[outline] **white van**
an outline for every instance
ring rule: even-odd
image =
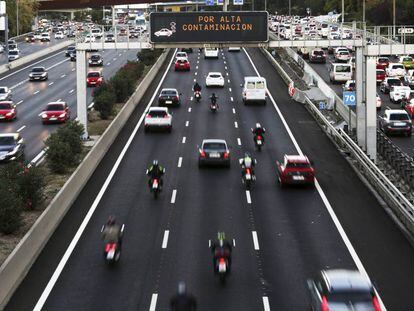
[[[331,63],[329,68],[329,72],[330,78],[331,83],[341,82],[345,82],[349,80],[352,80],[353,76],[353,72],[352,65],[348,63]]]
[[[95,29],[91,29],[91,34],[97,39],[103,38],[102,37],[102,33],[100,28],[93,28]]]
[[[244,77],[244,82],[242,94],[243,103],[246,104],[249,102],[259,102],[265,104],[266,104],[266,96],[267,90],[266,79],[262,77],[256,77],[252,76],[250,77]]]
[[[219,58],[219,53],[218,48],[207,48],[207,46],[204,50],[204,58]]]

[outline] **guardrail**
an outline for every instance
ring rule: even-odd
[[[354,160],[358,170],[370,183],[392,210],[411,235],[414,236],[414,206],[408,200],[396,187],[381,171],[376,165],[347,134],[344,130],[335,128],[324,116],[310,99],[305,94],[305,105],[320,125],[331,139]],[[289,78],[277,62],[267,50],[261,49],[268,59],[281,75],[285,81]]]

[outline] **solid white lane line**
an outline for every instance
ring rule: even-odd
[[[255,250],[259,250],[259,244],[258,240],[257,233],[256,231],[252,231],[252,235],[253,239],[254,247]]]
[[[268,311],[272,310],[270,308],[269,300],[267,296],[263,296],[262,299],[263,297],[263,303],[264,311]]]
[[[335,213],[323,190],[318,183],[317,179],[315,179],[315,186],[325,206],[349,252],[352,258],[360,273],[366,277],[369,278],[368,274],[348,237]],[[304,155],[296,140],[291,130],[269,90],[267,91],[269,97],[287,132],[297,151],[300,155]],[[250,56],[244,48],[243,49],[257,75],[260,76],[260,75]],[[377,296],[381,305],[381,309],[385,310],[384,304],[379,294]]]
[[[35,95],[39,93],[41,91],[38,90],[33,93]]]
[[[237,138],[237,142],[240,147],[241,144],[241,139],[239,138]]]
[[[189,121],[186,121],[185,126],[188,127],[189,125]]]
[[[156,306],[157,302],[158,294],[154,293],[152,296],[150,306],[149,311],[154,311],[156,310]]]
[[[28,79],[26,79],[20,82],[15,85],[11,86],[10,89],[12,90],[25,83],[30,80]]]
[[[179,157],[178,162],[178,167],[180,168],[182,166],[182,162],[183,158],[181,157]]]
[[[41,296],[37,302],[33,310],[36,311],[40,311],[44,305],[71,255],[82,235],[85,229],[93,215],[101,200],[108,187],[120,165],[124,157],[136,135],[145,117],[145,112],[141,116],[129,138],[122,150],[93,203],[68,247],[48,283]],[[147,111],[156,97],[161,86],[164,81],[170,66],[174,59],[173,55],[170,60],[169,65],[165,71],[147,106],[144,111]],[[155,303],[154,305],[154,311],[155,309]]]
[[[73,89],[69,91],[69,95],[70,94],[74,92],[74,89]]]
[[[185,144],[186,140],[186,139],[185,135],[182,139],[182,143]]]
[[[232,109],[233,114],[237,113],[236,112],[235,108],[232,108]]]
[[[167,248],[168,241],[169,235],[169,230],[165,230],[163,239],[162,246],[163,249]]]
[[[22,104],[24,100],[20,100],[20,101],[16,103],[17,106],[21,104],[21,102]]]
[[[238,124],[236,120],[234,123],[235,128],[238,128]]]
[[[250,191],[248,190],[246,190],[246,199],[248,204],[251,204],[252,203],[251,198]]]
[[[231,96],[230,99],[233,103],[234,99],[233,96],[232,98]]]
[[[170,203],[173,204],[175,203],[176,199],[177,190],[175,188],[172,193],[172,195]]]
[[[26,125],[24,125],[18,129],[17,132],[21,132],[25,127],[26,129]]]
[[[188,109],[188,112],[191,112],[192,108],[190,106]]]
[[[50,82],[49,85],[50,86],[54,84],[54,82]]]

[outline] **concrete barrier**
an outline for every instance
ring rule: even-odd
[[[37,59],[64,48],[70,45],[75,43],[74,40],[68,40],[63,42],[62,42],[41,50],[37,52],[31,54],[18,59],[12,62],[0,66],[0,74],[2,74],[10,70],[26,64]]]
[[[55,230],[81,191],[127,121],[156,76],[166,59],[169,51],[165,51],[158,60],[139,85],[136,90],[97,142],[46,209],[16,247],[0,268],[0,311],[4,308],[12,295],[22,281]]]

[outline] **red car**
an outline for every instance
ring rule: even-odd
[[[411,119],[413,119],[414,117],[414,101],[412,100],[407,104],[406,104],[404,108],[407,112]]]
[[[183,58],[177,58],[175,62],[175,71],[190,71],[190,64],[188,60],[189,59]]]
[[[51,123],[63,123],[70,119],[70,113],[69,108],[65,102],[50,102],[52,103],[48,103],[46,107],[41,114],[42,123],[44,124]]]
[[[1,101],[0,104],[0,120],[5,120],[9,121],[15,119],[17,115],[17,112],[16,107],[13,103],[12,101]]]
[[[387,68],[390,62],[388,57],[379,57],[377,60],[376,68],[379,69],[383,69],[384,71],[386,67]]]
[[[89,72],[88,72],[86,81],[88,87],[96,86],[100,86],[103,82],[104,80],[102,75],[101,72],[97,71],[91,71]]]
[[[309,160],[306,156],[296,155],[285,155],[283,163],[277,161],[278,179],[281,186],[288,184],[314,184],[315,172]]]
[[[377,67],[376,72],[376,79],[377,83],[381,83],[386,78],[386,74],[384,69],[378,69]]]

